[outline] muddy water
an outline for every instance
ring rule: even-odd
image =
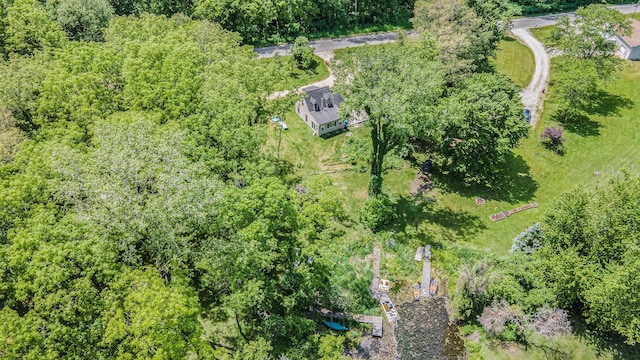
[[[467,358],[463,340],[456,325],[450,324],[446,306],[446,300],[441,297],[423,299],[418,302],[409,302],[398,306],[400,321],[395,329],[395,333],[398,344],[398,355],[401,360],[418,360],[439,359],[454,360]]]

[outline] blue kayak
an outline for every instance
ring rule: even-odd
[[[328,327],[334,330],[339,331],[345,331],[349,330],[348,328],[336,322],[324,321],[323,323]]]

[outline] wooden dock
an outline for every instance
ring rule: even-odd
[[[414,259],[416,261],[421,261],[423,259],[424,247],[420,246],[416,251],[416,253]]]
[[[420,297],[429,297],[429,290],[431,279],[431,256],[430,245],[425,246],[425,255],[423,265],[422,278],[421,282]]]
[[[374,246],[373,255],[373,268],[374,276],[370,288],[370,293],[373,298],[378,299],[378,293],[380,282],[380,262],[381,252],[380,245],[376,243]]]
[[[374,316],[361,314],[354,314],[343,312],[336,312],[321,308],[322,309],[316,309],[316,311],[326,317],[334,319],[347,319],[356,321],[362,323],[367,323],[373,325],[372,332],[372,336],[379,337],[383,337],[383,321],[382,317],[378,316]]]

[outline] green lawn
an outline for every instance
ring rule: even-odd
[[[631,108],[619,108],[616,113],[610,108],[601,109],[601,113],[611,112],[607,114],[594,114],[577,125],[565,125],[566,154],[561,156],[544,149],[539,143],[539,136],[546,126],[554,125],[553,115],[557,107],[553,94],[553,87],[550,88],[542,117],[536,128],[514,153],[512,164],[512,174],[514,182],[500,191],[488,191],[484,189],[467,189],[441,195],[440,203],[455,211],[466,212],[471,216],[477,216],[486,227],[465,240],[481,248],[495,253],[504,254],[510,247],[511,239],[528,226],[540,220],[541,215],[559,195],[578,186],[595,186],[625,168],[634,173],[640,172],[637,161],[640,156],[640,67],[628,64],[622,69],[620,78],[609,85],[610,100],[620,103],[629,102],[633,104]],[[504,220],[493,223],[487,218],[491,213],[510,209],[531,201],[539,202],[540,208],[516,214]],[[476,195],[487,196],[487,204],[483,207],[475,206],[474,199]]]
[[[291,55],[286,56],[282,56],[269,58],[264,58],[257,60],[266,64],[269,63],[277,63],[279,68],[286,69],[285,77],[278,82],[275,86],[274,91],[290,90],[299,88],[305,85],[325,79],[329,76],[329,72],[323,60],[317,56],[313,55],[316,62],[316,66],[309,70],[302,70],[295,67],[291,62]]]
[[[499,48],[496,54],[496,59],[492,62],[497,72],[506,76],[521,88],[525,88],[530,82],[535,70],[535,64],[533,52],[526,46],[511,36],[507,36],[504,40],[499,43]]]
[[[546,45],[547,41],[545,40],[550,37],[551,33],[555,27],[554,25],[550,25],[550,26],[541,27],[537,28],[531,28],[530,31],[540,42]]]
[[[292,109],[284,117],[289,129],[282,132],[282,139],[280,147],[280,157],[293,165],[297,174],[305,178],[321,173],[329,174],[334,180],[336,187],[344,197],[345,205],[348,212],[352,213],[356,211],[367,197],[368,174],[350,170],[354,167],[339,157],[340,150],[349,137],[355,137],[369,142],[369,129],[365,126],[350,129],[349,132],[342,132],[330,137],[320,137],[313,135],[312,131]],[[408,166],[405,170],[390,170],[385,177],[385,185],[396,194],[409,194],[411,180],[415,177],[415,169]],[[277,150],[279,131],[275,125],[270,125],[265,151],[275,154]]]

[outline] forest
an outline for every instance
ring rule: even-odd
[[[310,308],[356,311],[376,309],[366,289],[366,277],[345,276],[333,253],[392,233],[408,246],[422,237],[394,228],[400,202],[387,188],[391,160],[414,163],[428,154],[437,172],[464,185],[497,189],[505,180],[513,152],[529,135],[516,85],[495,71],[492,61],[514,15],[581,5],[555,1],[453,0],[443,5],[435,0],[362,1],[356,10],[350,0],[277,1],[0,0],[0,357],[8,359],[339,359],[357,340],[321,330]],[[631,347],[640,342],[639,291],[640,177],[624,171],[598,188],[580,188],[560,196],[540,221],[517,237],[509,255],[499,256],[453,241],[435,247],[454,259],[451,295],[459,323],[479,325],[490,337],[528,344],[533,333],[551,336],[570,333],[569,316],[582,319],[604,336],[613,334]],[[330,66],[336,77],[336,89],[347,98],[342,112],[364,111],[369,118],[366,131],[367,198],[353,214],[331,176],[304,173],[299,165],[264,150],[271,135],[270,118],[290,107],[298,98],[269,99],[280,81],[301,64],[292,61],[258,62],[252,44],[273,43],[332,29],[352,29],[360,24],[411,26],[418,35],[382,47],[368,46],[338,52]],[[583,66],[592,84],[599,84],[620,69],[607,48],[588,56],[568,53],[564,63]],[[576,49],[575,39],[554,33],[554,45],[559,49]],[[566,105],[581,112],[575,101],[594,88],[565,94]],[[572,88],[570,77],[557,79],[560,90]],[[625,20],[613,16],[607,22],[625,27]],[[584,18],[602,8],[588,6]]]

